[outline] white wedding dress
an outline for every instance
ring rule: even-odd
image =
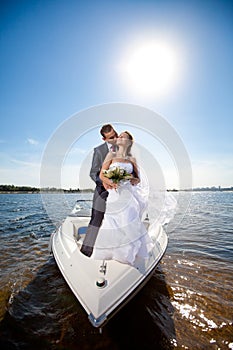
[[[124,181],[122,180],[117,190],[109,190],[109,194],[107,198],[105,215],[96,240],[91,258],[109,260],[113,259],[128,264],[133,264],[137,256],[144,258],[146,258],[153,247],[153,243],[142,220],[142,215],[147,205],[148,195],[139,185],[135,186],[131,185],[130,181]],[[133,173],[133,165],[129,162],[116,162],[110,165],[114,167],[118,166],[124,169],[129,173]]]

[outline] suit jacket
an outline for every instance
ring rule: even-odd
[[[94,152],[92,160],[92,164],[90,172],[90,176],[95,183],[96,181],[96,185],[101,185],[102,183],[102,182],[99,177],[99,174],[106,156],[108,154],[109,150],[106,142],[103,143],[95,148],[94,147]]]

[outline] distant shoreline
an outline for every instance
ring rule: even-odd
[[[0,194],[43,194],[60,194],[64,193],[68,194],[79,193],[92,193],[93,191],[91,190],[89,191],[72,191],[74,192],[66,191],[47,191],[49,192],[43,191],[38,191],[33,192],[29,191],[0,191]]]
[[[91,190],[87,190],[89,191],[83,190],[85,191],[79,190],[81,191],[75,191],[62,190],[58,191],[33,191],[35,192],[29,191],[0,191],[0,194],[60,194],[64,193],[68,194],[81,193],[92,193],[95,191]]]
[[[0,185],[0,194],[21,194],[26,193],[30,194],[43,193],[86,193],[93,192],[93,189],[90,188],[86,189],[82,189],[76,188],[78,189],[72,189],[70,188],[69,190],[52,187],[52,188],[46,187],[48,188],[41,188],[26,186],[5,185]]]
[[[70,188],[69,190],[65,189],[51,188],[42,188],[42,189],[34,187],[26,186],[4,185],[0,185],[0,194],[37,194],[41,193],[48,194],[59,194],[64,193],[68,194],[77,193],[93,193],[94,191],[95,190],[89,188],[87,189],[72,189]],[[233,187],[222,187],[218,186],[220,187],[209,187],[186,189],[167,189],[168,192],[233,192]]]
[[[166,190],[169,192],[180,192],[178,191],[183,192],[231,192],[233,191],[233,187],[220,188],[210,187],[212,188],[207,187],[205,188],[199,188],[187,189],[183,189],[179,190],[175,189],[169,190],[171,189]]]
[[[64,190],[50,191],[16,191],[0,191],[0,194],[60,194],[64,193],[68,194],[79,193],[92,193],[95,191],[91,189],[87,189],[89,190],[81,190],[77,191],[73,190],[72,191],[68,190]]]

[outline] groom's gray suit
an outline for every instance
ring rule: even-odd
[[[104,188],[101,180],[99,177],[99,175],[101,168],[106,156],[109,151],[108,146],[106,142],[93,149],[94,151],[90,173],[90,176],[95,183],[96,183],[96,187],[94,193],[93,199],[92,214],[90,222],[88,226],[85,238],[83,244],[81,248],[81,252],[88,256],[91,256],[96,238],[103,219],[106,207],[106,200],[108,195],[108,191]]]
[[[90,172],[90,176],[95,183],[100,182],[102,186],[102,181],[100,180],[99,175],[101,168],[106,156],[109,151],[106,141],[104,143],[95,148],[94,147],[94,152],[93,156],[91,169]]]

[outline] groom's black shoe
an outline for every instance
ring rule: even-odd
[[[80,250],[83,254],[89,257],[92,255],[93,249],[92,247],[84,245],[83,244]]]

